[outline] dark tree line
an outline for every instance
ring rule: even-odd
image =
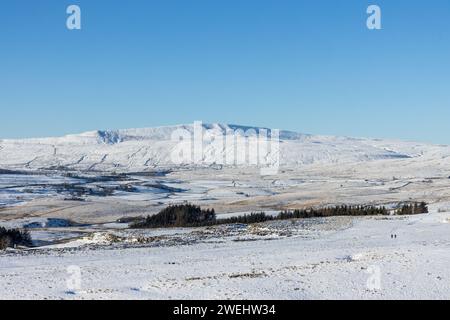
[[[187,204],[181,205],[173,205],[161,210],[158,214],[151,216],[147,216],[145,220],[136,222],[131,225],[132,228],[148,228],[171,227],[191,227],[207,225],[215,221],[216,217],[214,209],[203,210],[198,206]]]
[[[320,217],[341,216],[364,216],[385,215],[389,215],[389,211],[385,207],[365,206],[350,206],[344,205],[342,206],[328,207],[316,209],[309,209],[289,211],[283,211],[278,215],[278,219],[308,218]]]
[[[18,229],[7,229],[3,227],[0,227],[0,250],[3,250],[9,247],[14,247],[15,245],[30,246],[32,245],[31,237],[28,231],[24,230],[25,231],[22,231]]]
[[[275,216],[271,216],[267,215],[263,212],[237,216],[221,219],[217,219],[214,209],[202,210],[200,207],[189,204],[170,206],[164,209],[157,214],[136,222],[131,225],[132,228],[148,228],[171,227],[190,227],[207,226],[223,224],[233,224],[237,223],[248,224],[257,223],[274,220],[301,219],[320,217],[343,216],[367,216],[390,215],[390,211],[386,207],[366,206],[350,206],[344,205],[331,207],[303,209],[304,210],[283,211]],[[428,213],[428,208],[425,202],[406,205],[404,205],[393,213],[398,215]]]
[[[397,215],[408,215],[421,214],[428,213],[428,207],[426,203],[425,202],[421,202],[419,203],[409,204],[405,204],[398,209],[395,213]]]
[[[238,223],[247,224],[258,223],[267,221],[272,220],[274,220],[274,217],[266,215],[263,211],[259,213],[252,213],[248,215],[235,216],[233,217],[222,219],[218,219],[215,224],[234,224]]]

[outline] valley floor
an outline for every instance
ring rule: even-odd
[[[272,222],[251,226],[224,226],[208,228],[142,231],[149,241],[142,245],[116,243],[104,235],[114,234],[118,237],[130,238],[137,235],[121,229],[97,232],[89,238],[77,238],[72,241],[25,251],[10,250],[0,254],[0,299],[7,299],[379,299],[450,299],[450,213],[438,213],[435,207],[430,214],[400,217],[368,217],[362,218],[336,217],[318,219]]]

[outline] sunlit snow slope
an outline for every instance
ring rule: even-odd
[[[173,155],[180,143],[171,136],[176,129],[192,133],[194,126],[190,125],[108,131],[95,131],[55,138],[48,138],[13,140],[0,140],[0,169],[66,169],[88,171],[113,171],[122,172],[152,170],[156,168],[174,168],[184,166],[215,166],[224,164],[225,155],[229,156],[234,148],[224,147],[220,139],[238,130],[249,136],[263,132],[263,128],[216,124],[203,124],[202,127],[208,138],[204,140],[202,159],[194,164],[189,161],[174,164]],[[340,137],[307,135],[288,131],[281,131],[279,159],[281,167],[298,167],[319,164],[336,164],[389,159],[409,159],[413,158],[432,159],[446,159],[450,154],[450,147],[408,142]],[[259,155],[260,159],[265,159],[265,166],[276,162],[278,158],[270,148]],[[236,148],[237,155],[249,151],[241,146]],[[251,165],[242,162],[239,166]]]

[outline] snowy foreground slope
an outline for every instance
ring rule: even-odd
[[[61,168],[74,170],[119,171],[117,172],[143,171],[158,168],[176,167],[190,163],[173,163],[172,154],[179,141],[172,136],[175,130],[182,130],[193,134],[195,125],[180,125],[178,126],[108,131],[96,131],[56,138],[48,138],[17,140],[0,140],[0,169],[38,169]],[[447,159],[450,155],[450,147],[407,142],[306,135],[287,131],[280,131],[280,166],[295,167],[314,164],[335,164],[387,159],[398,159],[439,157]],[[212,138],[203,140],[204,151],[200,160],[194,165],[203,166],[220,164],[230,150],[225,148]],[[259,133],[266,129],[230,125],[212,124],[203,124],[202,129],[210,137],[221,138],[239,132],[246,136]],[[261,151],[261,159],[271,158],[271,150]],[[237,155],[247,151],[242,148],[237,147]],[[268,136],[272,132],[268,129]]]
[[[0,255],[0,298],[5,299],[288,299],[449,299],[450,262],[449,213],[439,213],[435,212],[429,215],[391,218],[354,218],[338,217],[300,222],[274,222],[257,226],[237,228],[223,227],[215,229],[160,230],[148,231],[158,244],[138,247],[116,247],[104,237],[97,236],[54,246],[50,249],[38,249],[20,254],[10,253]],[[75,289],[70,287],[73,270],[80,270],[80,281]],[[390,234],[397,234],[396,240],[391,238]],[[124,236],[124,231],[117,233]]]

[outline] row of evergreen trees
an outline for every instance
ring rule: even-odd
[[[162,210],[157,214],[152,216],[148,216],[142,221],[137,221],[130,226],[133,228],[148,228],[171,227],[192,227],[212,224],[216,219],[216,217],[214,209],[203,210],[198,206],[187,204],[181,205],[172,205]]]
[[[215,224],[234,224],[239,223],[246,224],[250,224],[263,222],[276,219],[274,218],[276,217],[266,215],[263,211],[259,213],[252,213],[248,215],[235,216],[233,217],[222,219],[218,219]]]
[[[363,216],[390,215],[390,211],[386,207],[366,206],[349,206],[345,205],[339,206],[288,211],[283,211],[275,216],[267,216],[264,212],[254,213],[222,219],[217,219],[214,209],[202,210],[200,207],[189,204],[173,205],[164,209],[157,214],[136,222],[131,225],[132,228],[148,228],[171,227],[192,227],[239,223],[248,224],[257,223],[274,220],[301,219],[319,217],[344,216]],[[428,208],[426,202],[421,203],[405,204],[393,213],[399,215],[428,213]]]
[[[0,250],[4,250],[9,247],[13,247],[17,245],[27,246],[31,246],[32,242],[31,237],[28,231],[24,230],[24,231],[17,229],[7,229],[3,227],[0,227]]]
[[[395,212],[396,215],[408,215],[421,214],[428,213],[428,207],[426,203],[425,202],[421,202],[419,203],[409,204],[405,204],[402,206],[397,210]]]
[[[350,206],[344,205],[342,206],[328,207],[317,209],[309,209],[289,211],[284,211],[279,214],[277,218],[283,220],[283,219],[304,218],[322,217],[339,216],[364,216],[385,215],[389,215],[389,211],[385,207],[365,206]]]

